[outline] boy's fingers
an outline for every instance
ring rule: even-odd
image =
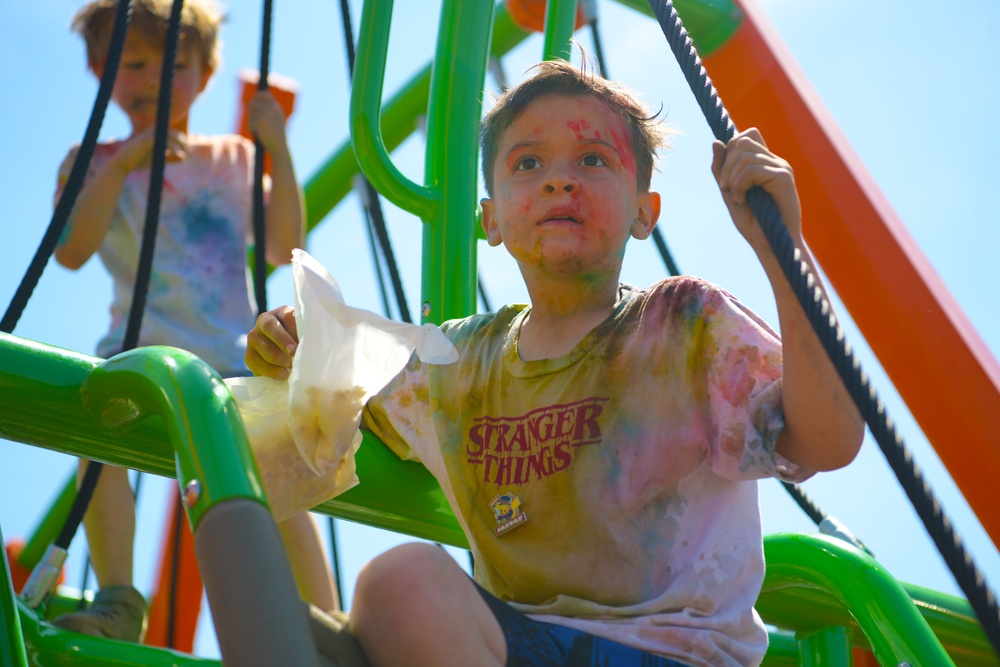
[[[293,310],[286,306],[262,314],[258,317],[255,327],[248,335],[248,355],[251,350],[264,362],[287,368],[291,366],[293,356],[297,346],[297,332],[295,324]]]
[[[298,343],[297,325],[293,308],[289,306],[281,306],[270,311],[279,322],[286,333],[293,343]]]
[[[290,375],[290,369],[285,367],[273,364],[265,360],[255,349],[248,346],[244,360],[247,367],[255,376],[262,376],[280,380],[285,379]]]

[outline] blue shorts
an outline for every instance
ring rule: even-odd
[[[666,658],[650,654],[616,642],[567,627],[535,620],[528,617],[484,590],[477,583],[477,588],[501,626],[506,642],[508,655],[505,667],[689,667],[682,663]]]

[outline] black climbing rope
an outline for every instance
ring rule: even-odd
[[[362,201],[368,214],[369,234],[374,230],[386,262],[392,283],[401,320],[412,324],[412,318],[408,308],[403,286],[387,229],[378,193],[368,180],[362,174],[358,188],[362,193]],[[341,0],[340,4],[349,69],[349,81],[353,82],[353,76],[355,64],[355,44],[350,9],[347,0]],[[377,266],[380,283],[382,279],[380,268]],[[388,306],[386,312],[388,317]]]
[[[342,610],[344,607],[344,600],[340,575],[341,568],[339,555],[338,542],[335,521],[332,516],[328,516],[328,525],[331,547],[331,555],[332,567],[334,575],[334,582],[338,602]]]
[[[0,322],[0,331],[12,333],[60,239],[81,189],[98,140],[98,136],[108,107],[121,58],[131,7],[130,2],[120,2],[116,10],[105,66],[89,121],[68,178],[55,208],[51,221],[20,285]]]
[[[131,18],[131,2],[122,2],[117,6],[109,44],[109,48],[96,99],[86,131],[68,178],[42,241],[0,325],[0,330],[11,333],[20,317],[38,281],[62,234],[83,184],[87,170],[93,155],[119,67],[128,25]],[[67,552],[81,522],[99,478],[101,464],[91,462],[88,466],[66,519],[60,532],[50,549],[55,548]]]
[[[267,311],[266,285],[267,271],[265,217],[263,183],[265,157],[265,149],[259,140],[255,138],[255,152],[253,198],[254,262],[254,286],[258,315]],[[260,61],[260,70],[258,80],[258,90],[268,90],[268,85],[270,48],[272,0],[264,0]]]
[[[960,587],[968,599],[995,651],[1000,655],[1000,615],[995,598],[927,482],[923,477],[857,358],[830,308],[829,301],[815,276],[796,248],[771,197],[761,187],[754,187],[747,194],[747,200],[802,307],[890,465]],[[736,129],[680,20],[671,0],[649,0],[650,6],[716,138],[726,143],[735,135]]]
[[[177,51],[183,0],[174,0],[165,42],[155,126],[149,189],[140,254],[127,326],[122,347],[123,352],[137,347],[147,297],[157,233],[165,167],[174,66]]]
[[[364,175],[359,173],[354,176],[353,183],[354,189],[358,196],[361,203],[362,213],[365,217],[367,235],[372,262],[385,317],[392,318],[390,305],[383,272],[382,261],[379,254],[379,248],[369,210],[371,205],[369,201],[370,191],[370,185]]]
[[[809,497],[798,484],[781,481],[782,485],[792,498],[813,522],[822,529],[829,524],[828,517]],[[596,7],[590,7],[588,25],[590,26],[594,50],[600,74],[605,79],[609,78],[607,65],[604,57],[597,16]],[[652,238],[661,258],[670,276],[680,276],[682,273],[670,252],[659,226],[653,228]],[[857,538],[851,537],[849,541],[867,551]]]
[[[165,165],[174,63],[176,56],[183,0],[174,0],[166,38],[155,129],[149,191],[142,241],[132,301],[121,351],[133,349],[137,345],[152,265]],[[24,291],[23,300],[12,317],[11,330],[16,322],[67,222],[86,175],[117,73],[131,13],[131,1],[118,3],[106,64],[94,109],[82,144],[48,230],[32,264],[33,268],[41,256],[45,256],[37,271],[29,270],[32,286],[24,290],[28,277],[19,289],[15,302]],[[61,530],[51,548],[67,551],[89,505],[103,468],[103,462],[89,461],[76,496]]]

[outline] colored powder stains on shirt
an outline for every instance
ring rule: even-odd
[[[781,430],[780,347],[777,337],[727,293],[703,281],[686,277],[663,281],[646,290],[623,287],[617,310],[564,357],[524,362],[516,352],[517,333],[525,316],[525,307],[505,307],[496,313],[447,323],[442,327],[459,351],[458,363],[432,368],[414,362],[367,405],[365,420],[379,438],[404,458],[419,458],[437,478],[473,547],[478,583],[526,613],[568,615],[583,629],[636,646],[693,646],[691,664],[753,664],[766,649],[766,633],[751,610],[764,573],[756,479],[780,474],[772,444]],[[501,493],[515,499],[526,519],[510,531],[500,531],[490,502]],[[800,481],[810,472],[782,466],[788,480]],[[426,391],[430,403],[414,400]]]
[[[165,177],[171,186],[162,190],[149,292],[144,311],[139,345],[171,345],[193,352],[221,372],[232,372],[244,368],[245,335],[253,325],[256,310],[250,299],[249,274],[246,258],[253,180],[253,144],[236,135],[209,136],[188,135],[188,154],[183,161],[167,163]],[[104,357],[119,352],[131,302],[144,229],[149,190],[149,168],[134,170],[126,178],[112,222],[98,253],[114,282],[110,332],[99,343],[97,353]],[[114,153],[121,142],[99,144],[87,175],[91,178]],[[72,150],[60,170],[58,198],[76,151]]]

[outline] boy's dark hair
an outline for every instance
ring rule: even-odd
[[[545,95],[592,96],[603,102],[622,118],[628,131],[630,144],[636,163],[637,191],[644,192],[649,190],[657,150],[666,145],[665,134],[657,118],[622,85],[603,78],[586,67],[578,68],[563,60],[553,60],[540,63],[531,68],[537,70],[531,77],[501,94],[493,107],[483,118],[480,129],[480,147],[483,177],[488,196],[493,197],[493,168],[501,136],[535,99]]]
[[[216,0],[186,0],[182,9],[180,35],[181,45],[190,44],[196,46],[203,65],[213,70],[217,69],[220,62],[221,41],[218,36],[219,27],[225,18]],[[88,63],[91,68],[96,70],[102,66],[107,55],[118,2],[128,0],[92,0],[79,10],[72,20],[71,29],[82,36],[86,44]],[[162,49],[165,44],[166,34],[172,8],[172,0],[132,0],[132,15],[128,30],[136,30],[152,44]]]

